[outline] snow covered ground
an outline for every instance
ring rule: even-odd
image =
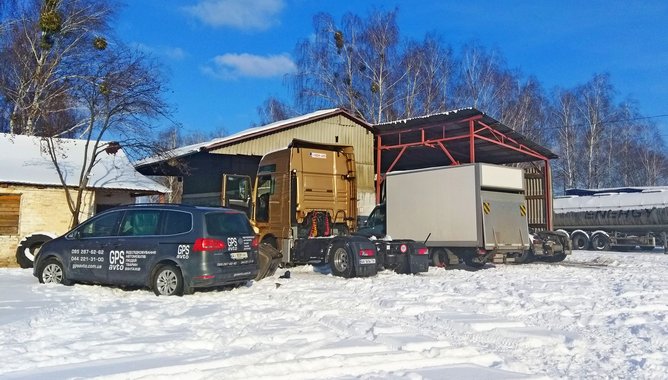
[[[413,276],[384,272],[373,278],[347,280],[326,275],[312,266],[291,269],[291,279],[278,279],[278,275],[235,290],[200,292],[184,297],[155,297],[152,292],[86,285],[64,286],[39,284],[29,270],[0,268],[0,378],[132,378],[253,379],[384,378],[395,379],[492,378],[496,379],[555,378],[668,378],[668,256],[660,252],[606,253],[577,251],[562,265],[536,263],[524,265],[490,265],[478,271],[431,269],[425,274]]]

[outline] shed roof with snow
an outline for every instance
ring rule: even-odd
[[[46,141],[40,137],[6,134],[2,133],[0,137],[0,151],[2,155],[0,162],[0,183],[6,183],[47,186],[62,186],[55,166],[46,148]],[[99,160],[93,167],[90,176],[88,187],[104,189],[129,190],[150,193],[166,193],[170,190],[136,171],[121,148],[114,155],[103,152],[98,156]],[[78,186],[82,166],[84,161],[86,146],[92,147],[93,143],[85,140],[67,139],[56,139],[57,145],[59,166],[64,174],[65,181],[68,186]]]

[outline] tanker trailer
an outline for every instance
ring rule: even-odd
[[[616,189],[587,190],[573,189],[566,193],[577,194],[554,198],[554,228],[569,233],[573,249],[613,250],[628,251],[638,246],[643,250],[654,250],[658,239],[665,248],[666,234],[668,230],[668,188],[620,188]]]

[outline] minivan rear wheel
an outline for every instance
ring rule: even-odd
[[[156,272],[152,282],[152,286],[154,293],[158,296],[173,296],[171,295],[183,296],[184,285],[181,271],[176,266],[167,264],[169,265],[161,265]]]

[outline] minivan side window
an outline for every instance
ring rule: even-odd
[[[192,228],[192,216],[190,213],[175,211],[164,211],[163,218],[163,235],[172,235],[184,233],[189,232]]]
[[[106,237],[115,235],[116,226],[122,212],[112,212],[90,221],[84,224],[79,230],[81,238],[100,237]]]
[[[216,236],[243,235],[253,235],[254,232],[245,214],[236,212],[232,213],[222,213],[209,213],[205,216],[207,232],[211,235]]]
[[[127,210],[125,213],[120,226],[119,235],[122,236],[137,236],[158,235],[158,230],[161,211],[159,210]]]

